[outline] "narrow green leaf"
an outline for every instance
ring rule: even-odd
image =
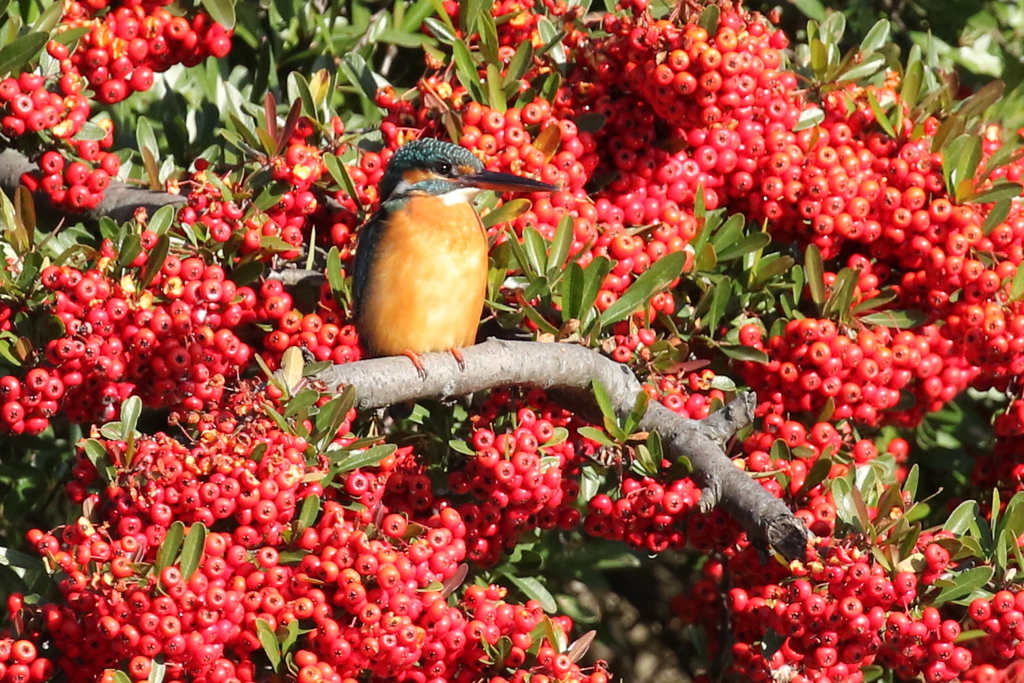
[[[164,539],[158,550],[155,568],[159,571],[174,564],[184,538],[185,526],[183,522],[176,520],[168,529]]]
[[[614,407],[606,390],[599,380],[595,379],[591,383],[595,399],[602,414],[605,418],[613,421],[617,421],[617,416],[615,412]]]
[[[499,69],[495,63],[488,63],[486,73],[486,81],[490,106],[497,111],[504,113],[507,108],[506,100],[503,88],[504,83]]]
[[[977,502],[973,500],[968,500],[960,504],[950,515],[943,526],[943,530],[950,532],[956,537],[962,536],[974,525],[979,514],[979,510]]]
[[[19,37],[0,49],[0,77],[22,71],[25,66],[39,55],[49,38],[49,33],[35,32]]]
[[[298,533],[313,526],[320,511],[320,500],[318,496],[309,495],[304,498],[299,515],[296,521],[297,526],[296,531]]]
[[[574,237],[574,220],[572,215],[567,214],[559,221],[551,243],[547,258],[548,264],[547,272],[549,279],[553,278],[554,274],[562,270],[568,258]]]
[[[542,276],[547,270],[547,262],[546,245],[543,238],[536,229],[531,226],[527,226],[523,231],[523,247],[532,272]]]
[[[866,89],[866,93],[869,105],[878,123],[886,134],[896,139],[896,132],[872,91]],[[837,15],[841,16],[840,12],[835,14]]]
[[[975,203],[989,203],[1012,199],[1020,196],[1024,186],[1016,182],[1004,181],[995,182],[992,187],[968,199],[968,201]]]
[[[883,18],[876,22],[861,42],[860,47],[860,52],[865,54],[879,49],[889,42],[890,31],[891,25],[888,19]]]
[[[707,312],[704,316],[702,322],[706,333],[709,337],[714,338],[719,322],[724,314],[729,303],[733,296],[733,281],[730,277],[725,276],[712,288],[710,304]]]
[[[1020,300],[1024,295],[1024,264],[1018,265],[1011,283],[1010,294],[1010,300],[1015,302]]]
[[[629,287],[601,316],[602,325],[609,325],[629,317],[636,310],[647,305],[654,295],[661,292],[675,279],[680,277],[687,255],[681,251],[671,253],[666,255],[654,263],[632,283]]]
[[[769,234],[765,232],[756,232],[745,236],[724,249],[715,251],[719,262],[723,262],[739,258],[764,248],[771,242],[771,238]]]
[[[456,74],[459,81],[470,93],[473,100],[486,104],[491,104],[485,96],[480,87],[480,81],[477,67],[466,43],[459,38],[453,44],[453,56],[456,67]]]
[[[377,464],[386,457],[392,454],[398,447],[391,444],[382,444],[368,449],[360,453],[351,454],[338,464],[341,466],[339,472],[347,472],[360,468],[373,466]]]
[[[945,588],[935,597],[930,603],[937,606],[943,603],[968,596],[975,590],[984,587],[992,578],[994,574],[994,568],[990,566],[979,566],[964,571],[954,577],[952,585]]]
[[[721,344],[718,348],[727,356],[735,360],[765,364],[769,363],[769,357],[764,351],[746,346],[737,346]]]
[[[198,568],[205,548],[207,529],[202,523],[193,523],[183,543],[181,552],[179,565],[183,579],[188,581]]]
[[[606,433],[597,428],[589,426],[579,427],[578,431],[579,435],[592,440],[606,447],[615,447],[616,443],[610,439]]]
[[[359,200],[355,185],[345,166],[335,154],[323,154],[323,159],[328,170],[333,179],[343,188],[350,198],[352,198],[360,208],[360,213],[363,209],[359,204]]]
[[[1000,80],[994,80],[983,86],[976,92],[959,104],[957,112],[967,118],[982,114],[992,105],[999,101],[1003,97],[1005,90],[1005,84]]]
[[[122,427],[122,440],[126,441],[132,436],[136,429],[138,419],[141,414],[142,408],[142,400],[137,396],[131,396],[122,403],[120,414]]]
[[[518,84],[519,79],[521,79],[531,65],[533,60],[533,47],[531,42],[527,40],[520,43],[515,52],[509,64],[506,74],[506,80],[513,83]]]
[[[517,577],[511,574],[506,573],[505,575],[527,598],[535,600],[541,605],[545,612],[552,613],[557,612],[558,606],[553,596],[538,579],[531,577]]]
[[[891,327],[902,329],[910,329],[921,326],[929,320],[928,315],[922,311],[912,309],[908,310],[889,310],[860,316],[860,320],[864,325]]]
[[[923,62],[919,61],[914,61],[908,66],[901,85],[900,95],[900,99],[908,105],[912,110],[916,107],[924,74],[924,69]]]
[[[824,267],[823,262],[819,248],[815,245],[811,244],[806,248],[805,255],[805,269],[807,277],[807,282],[813,302],[819,306],[823,305],[825,301],[826,291],[824,281]]]
[[[271,664],[272,668],[277,672],[280,668],[282,657],[281,649],[274,631],[266,620],[260,619],[256,619],[257,634],[258,638]]]
[[[482,217],[482,221],[485,227],[491,227],[503,223],[509,223],[513,221],[531,208],[531,202],[524,198],[517,198],[504,203]],[[515,239],[515,235],[510,235],[510,239]]]

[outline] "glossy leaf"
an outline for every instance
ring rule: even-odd
[[[193,523],[182,545],[179,564],[183,580],[188,581],[198,568],[205,549],[205,543],[207,535],[207,528],[201,523]]]
[[[686,254],[681,251],[671,253],[666,255],[654,263],[632,283],[626,291],[610,306],[601,314],[601,321],[603,325],[609,325],[624,319],[640,308],[646,305],[654,295],[662,291],[674,280],[680,276],[686,259]]]
[[[505,575],[527,598],[536,600],[546,613],[554,613],[558,608],[557,604],[553,596],[539,580],[533,577],[519,577],[506,573]]]
[[[185,526],[182,521],[176,520],[168,528],[163,541],[158,550],[156,560],[156,567],[158,571],[164,568],[175,564],[185,533]]]

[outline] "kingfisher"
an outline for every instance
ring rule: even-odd
[[[359,232],[353,275],[354,320],[361,339],[370,356],[406,356],[412,361],[421,377],[426,375],[419,354],[449,350],[463,370],[465,366],[460,349],[474,344],[483,309],[488,281],[488,238],[472,202],[482,189],[503,192],[549,192],[559,189],[553,185],[513,174],[488,171],[477,157],[461,146],[431,138],[422,138],[399,147],[390,160],[378,188],[382,204]]]

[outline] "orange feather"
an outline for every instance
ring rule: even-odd
[[[488,247],[485,231],[473,207],[463,202],[449,205],[436,196],[416,195],[410,197],[400,211],[391,213],[377,246],[360,315],[362,337],[374,355],[399,355],[405,352],[423,353],[460,348],[474,344],[485,300],[488,268]]]

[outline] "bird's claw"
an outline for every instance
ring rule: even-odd
[[[411,350],[406,350],[402,354],[411,360],[417,371],[418,376],[421,380],[425,380],[427,377],[427,373],[425,368],[419,355]]]
[[[466,370],[466,364],[462,353],[460,349],[456,348],[453,348],[449,350],[451,354],[455,359],[458,365],[460,371],[463,372]]]

